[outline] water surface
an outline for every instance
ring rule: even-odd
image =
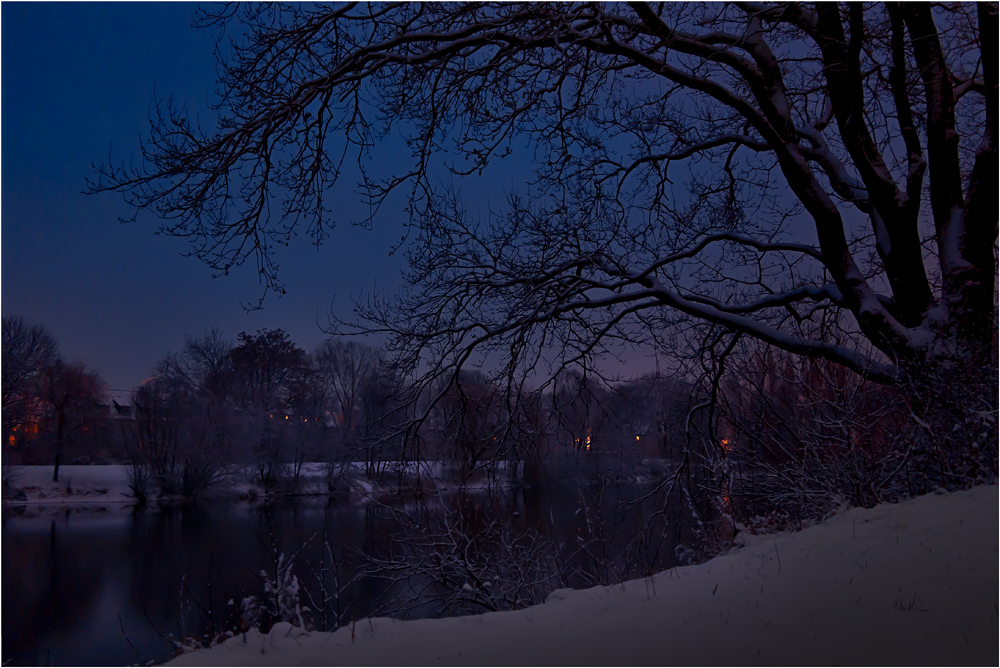
[[[373,614],[410,618],[475,611],[443,606],[439,597],[449,587],[424,581],[357,575],[369,554],[389,563],[418,559],[402,513],[439,529],[445,514],[459,540],[488,533],[537,542],[537,568],[548,570],[527,597],[539,601],[557,586],[584,587],[647,575],[677,563],[674,526],[667,522],[662,498],[637,485],[561,482],[541,486],[475,493],[421,504],[413,500],[390,507],[359,507],[318,497],[303,497],[271,503],[219,502],[156,506],[137,511],[126,506],[3,509],[2,660],[9,665],[123,665],[165,661],[175,652],[171,639],[203,636],[238,623],[236,605],[243,597],[264,595],[261,571],[273,571],[277,555],[295,555],[294,571],[313,602],[309,623],[325,629]],[[500,548],[488,541],[478,546],[480,563],[497,564],[523,553]]]

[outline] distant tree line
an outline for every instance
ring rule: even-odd
[[[106,387],[99,375],[79,362],[67,362],[62,356],[54,338],[43,326],[29,322],[18,316],[5,316],[2,321],[2,407],[4,468],[13,463],[53,463],[53,481],[59,481],[59,466],[68,459],[87,464],[94,455],[107,454],[109,430],[107,407],[103,404]]]
[[[564,366],[539,387],[513,386],[502,371],[463,369],[428,386],[383,348],[333,336],[306,353],[281,329],[265,329],[227,341],[217,329],[186,338],[180,351],[167,353],[126,401],[128,413],[114,416],[105,382],[81,363],[64,361],[54,337],[43,327],[14,316],[3,318],[3,438],[5,471],[13,464],[52,464],[55,481],[62,463],[128,463],[136,495],[192,496],[235,471],[250,472],[253,482],[274,493],[297,489],[306,462],[323,463],[330,493],[336,492],[347,469],[378,483],[410,466],[444,465],[457,483],[487,480],[536,484],[548,475],[611,476],[623,480],[660,480],[702,516],[748,522],[761,515],[793,522],[825,514],[842,498],[858,506],[993,476],[996,456],[995,419],[985,402],[981,408],[982,427],[965,435],[978,458],[958,457],[946,444],[951,435],[928,431],[900,389],[872,383],[829,361],[794,356],[744,337],[722,346],[701,346],[715,358],[680,360],[671,374],[653,373],[630,380],[615,380],[583,366]]]
[[[162,493],[191,495],[204,488],[235,465],[251,469],[257,482],[268,489],[294,489],[306,462],[325,463],[331,491],[344,464],[355,462],[370,479],[381,479],[395,463],[447,462],[460,479],[503,473],[512,479],[540,469],[543,460],[564,455],[612,453],[633,463],[644,455],[661,458],[682,447],[677,432],[689,406],[689,385],[652,376],[611,388],[569,370],[550,391],[520,392],[516,397],[482,371],[465,371],[431,389],[419,387],[380,348],[356,341],[333,338],[322,341],[311,354],[291,341],[284,329],[263,330],[254,334],[240,333],[235,343],[225,340],[217,330],[186,338],[182,350],[165,355],[134,395],[135,416],[123,438],[125,459],[141,466]]]
[[[310,354],[293,342],[282,328],[239,334],[235,343],[213,329],[200,336],[187,336],[180,351],[167,353],[153,368],[148,379],[127,398],[124,419],[113,419],[107,387],[97,372],[62,359],[56,340],[44,327],[12,315],[3,319],[3,431],[5,464],[54,464],[54,480],[60,464],[128,462],[162,493],[194,495],[237,466],[252,469],[258,482],[269,488],[295,483],[305,462],[328,463],[332,478],[337,465],[357,461],[371,478],[382,476],[391,462],[447,461],[464,477],[501,468],[512,477],[537,470],[543,461],[559,455],[614,452],[619,455],[663,457],[680,450],[679,432],[689,404],[689,385],[651,375],[613,388],[578,371],[565,371],[548,391],[521,392],[515,397],[483,371],[466,371],[430,390],[416,387],[380,347],[334,337],[323,341]]]

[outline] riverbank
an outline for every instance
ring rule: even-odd
[[[361,620],[334,633],[304,632],[287,624],[277,624],[267,636],[251,631],[212,648],[180,656],[168,665],[746,665],[996,665],[998,661],[998,496],[996,484],[960,492],[926,496],[896,504],[849,510],[804,531],[763,536],[738,535],[735,549],[702,564],[677,568],[617,586],[552,592],[545,604],[517,611],[436,620],[400,621],[385,618]]]
[[[52,480],[53,466],[10,466],[5,471],[3,506],[56,505],[106,505],[110,504],[127,505],[135,502],[130,491],[126,465],[65,465],[60,467],[60,478],[58,482]]]
[[[199,499],[256,500],[266,498],[301,496],[336,496],[354,505],[363,506],[379,502],[391,502],[398,498],[400,478],[404,481],[404,487],[420,484],[443,492],[456,487],[461,477],[453,465],[442,462],[409,462],[400,477],[398,463],[386,462],[379,465],[382,483],[367,477],[364,463],[356,462],[339,465],[331,471],[327,464],[319,462],[303,463],[295,476],[290,469],[270,489],[259,483],[254,468],[232,466],[218,481],[197,495]],[[116,464],[97,465],[65,465],[60,467],[59,481],[52,481],[53,466],[14,466],[6,469],[3,502],[4,507],[77,506],[111,507],[133,505],[136,501],[129,484],[129,466]],[[498,462],[492,476],[482,475],[469,477],[461,486],[467,491],[510,483],[503,462]],[[153,493],[149,501],[175,502],[185,500],[179,496],[160,496]]]

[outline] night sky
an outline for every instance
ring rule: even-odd
[[[357,179],[349,174],[337,190],[337,228],[318,250],[302,237],[276,255],[286,295],[269,294],[262,310],[246,311],[263,294],[252,262],[220,279],[196,259],[182,257],[189,248],[181,239],[155,235],[161,221],[146,213],[134,225],[117,222],[133,213],[118,194],[83,195],[93,163],[138,161],[140,137],[146,135],[153,101],[171,96],[206,128],[214,126],[214,114],[208,106],[215,83],[214,32],[190,27],[197,5],[192,3],[2,3],[2,313],[41,323],[55,336],[66,359],[81,361],[100,373],[111,389],[129,389],[142,382],[162,355],[182,347],[185,334],[199,335],[216,326],[231,342],[239,332],[281,327],[308,352],[323,338],[331,310],[344,318],[351,317],[353,299],[377,290],[398,290],[403,259],[388,252],[403,230],[405,198],[394,196],[383,205],[372,231],[352,225],[369,213],[354,189]],[[509,191],[523,192],[533,150],[525,143],[513,156],[490,166],[483,175],[439,184],[457,187],[473,217],[497,210]],[[407,158],[398,151],[405,146],[397,133],[376,149],[369,168],[387,173]],[[626,353],[627,366],[608,369],[632,375],[652,369],[653,362],[639,353]]]
[[[82,195],[93,163],[127,161],[137,156],[140,136],[146,133],[152,100],[172,95],[205,124],[213,118],[206,103],[216,81],[212,33],[189,26],[197,5],[191,3],[91,4],[3,3],[2,8],[2,314],[23,316],[46,326],[56,338],[65,357],[97,369],[111,388],[128,389],[142,382],[158,359],[170,350],[179,350],[187,333],[198,334],[215,325],[232,341],[240,331],[283,326],[297,343],[309,351],[325,336],[318,326],[326,324],[331,306],[341,315],[350,315],[351,297],[378,287],[397,287],[401,261],[388,255],[390,222],[371,232],[342,223],[319,251],[302,238],[278,258],[287,296],[269,295],[262,311],[247,312],[242,305],[254,302],[262,293],[250,264],[226,278],[213,279],[210,270],[195,259],[181,257],[187,246],[179,239],[154,235],[159,223],[153,216],[141,217],[136,225],[117,222],[130,211],[118,194]],[[366,212],[357,201],[343,201],[340,210],[359,218]]]

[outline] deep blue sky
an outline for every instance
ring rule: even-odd
[[[46,326],[59,341],[64,356],[98,369],[111,388],[129,388],[141,382],[159,358],[182,345],[184,336],[218,326],[227,338],[263,327],[284,327],[298,344],[309,350],[324,337],[317,323],[325,324],[330,306],[348,316],[351,297],[377,286],[392,287],[398,283],[399,261],[387,256],[387,225],[370,232],[342,224],[319,251],[306,243],[294,244],[280,260],[287,296],[269,296],[262,311],[246,312],[240,303],[250,303],[261,294],[252,267],[218,280],[197,260],[180,256],[187,247],[179,240],[154,234],[158,222],[150,216],[128,226],[116,220],[129,211],[118,195],[82,195],[93,162],[129,160],[137,151],[154,97],[172,94],[205,120],[211,117],[205,103],[216,81],[212,34],[189,27],[197,4],[111,3],[94,4],[2,3],[2,257],[2,314],[23,316]],[[362,211],[358,202],[344,202],[344,209]]]
[[[139,139],[148,131],[148,115],[154,99],[172,96],[207,127],[214,118],[206,103],[216,84],[213,32],[191,28],[196,3],[2,3],[2,16],[2,227],[0,231],[3,315],[19,315],[46,326],[59,342],[64,356],[96,369],[112,389],[128,389],[140,384],[163,354],[181,348],[185,334],[198,335],[215,326],[231,341],[242,331],[282,327],[307,351],[323,339],[331,308],[344,318],[351,315],[352,298],[373,290],[398,288],[401,259],[389,256],[389,243],[398,239],[404,217],[402,197],[385,203],[373,232],[349,225],[368,213],[348,183],[338,207],[338,228],[318,251],[303,238],[277,256],[286,296],[269,295],[263,310],[247,312],[241,304],[254,302],[262,293],[252,263],[224,278],[212,279],[211,271],[194,258],[181,257],[188,248],[180,239],[154,235],[159,222],[149,214],[134,224],[121,225],[117,218],[131,214],[119,194],[83,195],[86,179],[93,176],[92,163],[127,162],[138,157]],[[482,177],[463,179],[459,185],[469,213],[486,213],[510,190],[520,190],[529,169],[530,146],[522,154],[490,167]],[[390,169],[404,157],[393,153],[403,143],[391,140],[375,151],[375,162]],[[651,369],[653,362],[637,354],[624,371],[638,373]]]

